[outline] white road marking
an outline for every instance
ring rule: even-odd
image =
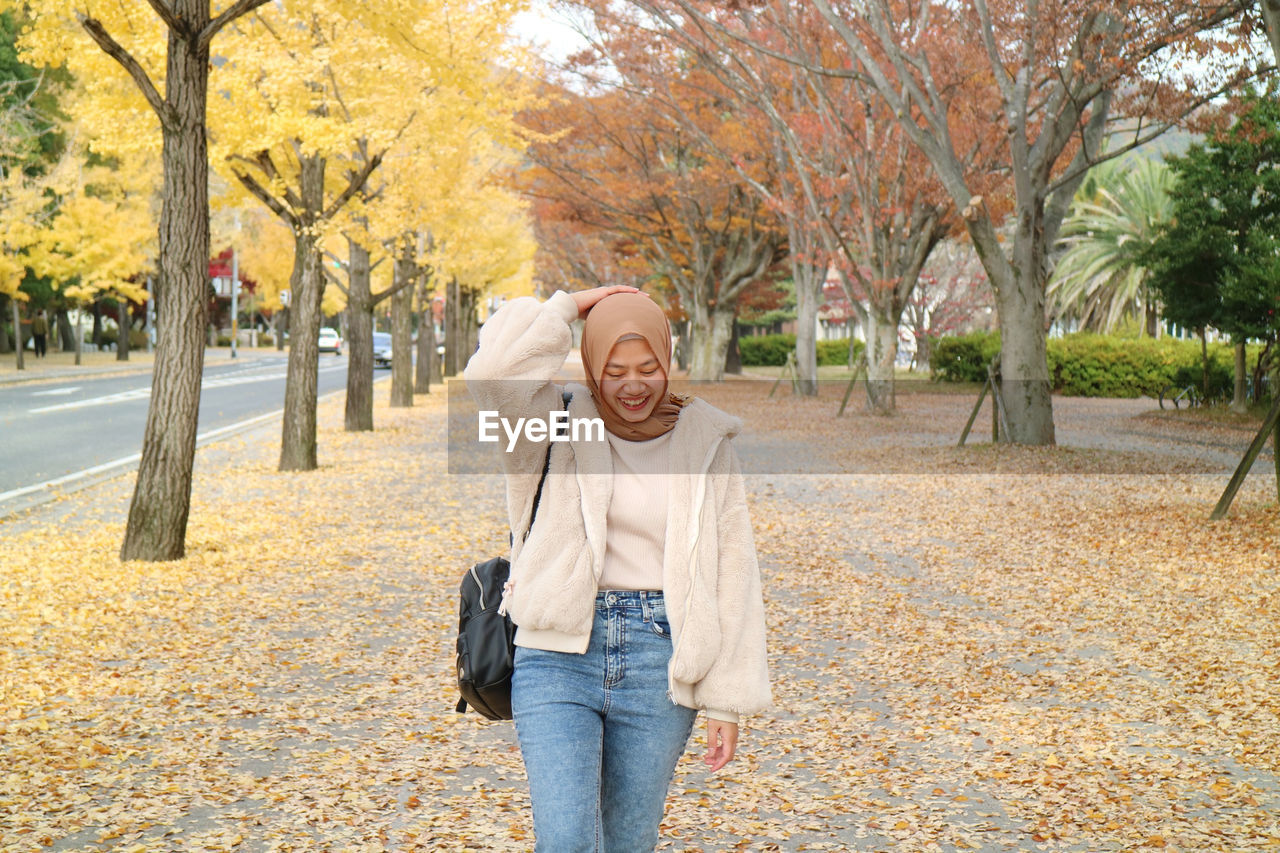
[[[119,468],[135,465],[140,461],[140,452],[124,457],[43,482],[0,493],[0,503],[46,489],[55,488]],[[202,433],[197,435],[197,444],[201,445],[221,437],[282,415],[283,408],[274,411]],[[344,389],[319,395],[317,402],[338,394],[346,393]]]
[[[146,387],[99,397],[30,409],[28,413],[35,414],[91,407],[150,398],[151,386]],[[277,371],[272,373],[258,374],[237,374],[229,376],[205,379],[202,383],[202,390],[286,378],[287,371]],[[319,368],[318,373],[325,373],[346,368],[343,364]]]
[[[128,456],[57,478],[40,483],[0,493],[0,504],[5,501],[48,488],[53,488],[87,477],[110,470],[116,467],[134,464],[140,461],[140,453]]]
[[[80,390],[80,386],[74,386],[72,387],[63,388],[41,391],[33,392],[31,396],[60,396],[70,394]]]

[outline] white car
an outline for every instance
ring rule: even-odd
[[[372,336],[373,340],[373,360],[375,368],[391,368],[392,362],[392,336],[388,333],[373,332]]]
[[[337,331],[328,327],[321,327],[319,334],[318,351],[322,353],[325,352],[332,352],[336,355],[341,355],[341,349],[343,341],[341,337]]]

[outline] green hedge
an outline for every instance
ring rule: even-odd
[[[148,341],[147,334],[144,330],[131,329],[129,333],[129,345],[131,350],[145,349]],[[118,330],[113,328],[104,328],[101,332],[101,339],[104,346],[114,346],[118,340]],[[86,331],[83,343],[87,346],[93,346],[92,332]]]
[[[1201,352],[1198,340],[1122,338],[1085,333],[1078,333],[1047,341],[1047,358],[1055,392],[1066,396],[1123,397],[1156,396],[1168,385],[1201,385]],[[932,367],[936,378],[945,381],[983,381],[986,377],[986,366],[1000,349],[1000,334],[980,332],[962,336],[943,337],[935,345],[932,356]],[[1233,352],[1227,343],[1209,345],[1211,394],[1230,393],[1233,380]],[[1250,352],[1250,365],[1257,354]]]
[[[1000,338],[998,333],[975,332],[961,336],[944,336],[934,342],[930,353],[930,364],[935,378],[952,382],[981,382],[987,379],[987,366],[1000,350]]]
[[[787,333],[756,336],[745,336],[738,338],[742,364],[746,366],[784,366],[788,354],[795,350],[795,335]],[[817,341],[817,360],[819,365],[843,365],[847,363],[849,351],[849,340],[845,339]],[[855,341],[854,358],[857,359],[861,353],[863,345],[861,341]]]

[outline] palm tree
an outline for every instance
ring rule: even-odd
[[[1174,179],[1167,165],[1151,158],[1133,161],[1108,161],[1094,168],[1076,195],[1070,216],[1063,226],[1060,248],[1064,249],[1048,283],[1047,295],[1054,316],[1076,318],[1084,329],[1110,333],[1127,315],[1141,320],[1146,333],[1155,337],[1159,306],[1147,285],[1149,272],[1136,261],[1140,251],[1153,240],[1158,227],[1170,216],[1171,206],[1168,193]]]

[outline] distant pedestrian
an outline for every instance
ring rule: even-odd
[[[44,357],[47,353],[47,338],[49,326],[45,315],[45,311],[42,308],[32,322],[32,332],[34,343],[35,353],[37,357]]]
[[[646,853],[656,847],[668,787],[699,710],[706,711],[706,764],[713,773],[733,759],[739,735],[739,715],[761,712],[770,702],[762,589],[743,484],[731,441],[741,422],[702,401],[668,392],[672,341],[666,316],[654,301],[632,287],[614,286],[570,294],[560,291],[544,304],[527,297],[509,301],[486,323],[464,376],[476,401],[509,419],[545,416],[562,408],[567,391],[569,418],[602,421],[608,436],[549,444],[528,438],[503,455],[510,525],[514,531],[511,578],[501,602],[518,627],[512,693],[515,726],[529,781],[537,853]],[[570,322],[585,319],[581,350],[586,383],[553,384],[572,344]],[[543,465],[546,471],[533,527],[525,532]]]

